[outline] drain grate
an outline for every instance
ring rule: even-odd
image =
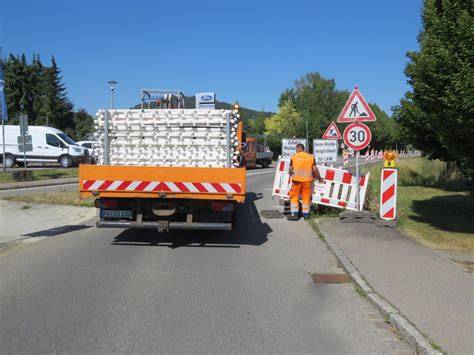
[[[283,218],[283,216],[281,212],[277,210],[262,210],[264,211],[260,211],[260,213],[263,217],[268,219],[277,218]]]
[[[314,282],[317,283],[330,283],[335,284],[346,283],[350,282],[351,279],[349,275],[345,274],[321,274],[313,273],[312,276]]]

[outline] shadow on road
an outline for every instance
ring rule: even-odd
[[[251,192],[246,194],[246,202],[237,208],[237,217],[235,226],[232,231],[171,231],[168,233],[159,233],[155,230],[143,230],[129,229],[122,232],[113,239],[112,245],[145,246],[163,246],[172,248],[185,247],[238,248],[242,245],[261,245],[268,240],[267,235],[273,231],[267,223],[262,223],[254,201],[259,198],[256,193]]]
[[[67,225],[63,226],[39,231],[31,233],[25,234],[22,236],[33,237],[49,237],[58,235],[74,231],[83,230],[81,229],[91,228],[91,226],[82,224],[83,225]]]

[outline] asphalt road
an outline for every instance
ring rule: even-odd
[[[322,353],[393,353],[396,348],[406,350],[406,344],[396,339],[393,333],[373,320],[377,312],[366,300],[357,294],[351,284],[313,284],[310,272],[327,273],[340,272],[336,260],[306,222],[292,222],[281,219],[264,219],[259,216],[259,210],[280,208],[271,197],[272,169],[249,172],[247,184],[248,200],[238,211],[238,226],[233,232],[176,232],[160,235],[152,231],[109,229],[95,229],[91,220],[89,228],[49,238],[0,257],[0,352],[5,353],[189,353],[292,353],[299,352]],[[264,198],[256,199],[263,192]]]

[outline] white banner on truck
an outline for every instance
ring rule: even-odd
[[[316,163],[336,163],[337,160],[338,146],[337,140],[313,139],[313,154],[315,158]]]
[[[282,158],[291,158],[296,152],[296,145],[299,144],[303,144],[305,147],[306,152],[308,149],[306,142],[306,139],[295,138],[293,139],[283,139],[282,142]]]

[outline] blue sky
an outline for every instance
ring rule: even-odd
[[[200,91],[215,91],[219,100],[231,102],[237,100],[245,107],[276,111],[279,94],[306,72],[317,71],[327,78],[334,78],[339,89],[352,89],[356,83],[368,101],[376,102],[388,113],[408,89],[403,71],[407,60],[404,53],[418,49],[416,38],[421,26],[421,0],[295,0],[291,1],[269,0],[183,0],[148,0],[0,0],[0,42],[4,55],[26,53],[29,59],[34,52],[40,55],[45,65],[53,54],[61,69],[69,97],[77,108],[85,108],[91,113],[109,105],[108,79],[118,81],[116,92],[116,107],[127,108],[139,102],[140,88],[161,88],[182,89],[188,96]]]

